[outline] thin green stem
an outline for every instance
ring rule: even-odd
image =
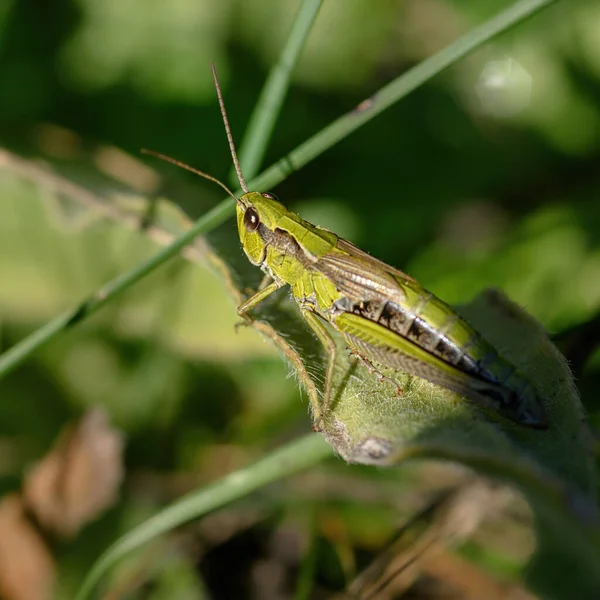
[[[338,119],[312,137],[249,183],[250,189],[266,189],[271,188],[344,138],[387,108],[482,44],[556,1],[552,0],[520,0],[500,14],[474,29],[435,55],[398,77],[357,108]],[[16,367],[41,346],[49,342],[62,331],[100,308],[115,296],[135,283],[173,256],[198,235],[216,227],[227,219],[233,212],[233,202],[228,198],[197,221],[192,228],[143,264],[117,278],[75,307],[45,325],[0,356],[0,378]]]
[[[242,171],[247,179],[252,179],[256,174],[264,157],[268,142],[271,136],[289,86],[289,80],[321,6],[323,0],[303,0],[296,15],[285,46],[278,60],[272,68],[267,79],[254,109],[241,145],[239,154]],[[235,171],[232,171],[231,180],[237,186],[237,177]]]
[[[101,577],[114,565],[127,554],[157,537],[191,520],[202,516],[250,493],[268,484],[316,465],[332,455],[331,448],[320,435],[310,434],[292,442],[248,467],[230,474],[216,482],[188,494],[132,530],[114,543],[99,557],[88,574],[77,594],[76,600],[88,598]]]

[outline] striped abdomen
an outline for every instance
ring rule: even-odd
[[[351,306],[349,312],[375,322],[408,339],[415,344],[465,373],[479,376],[499,384],[505,383],[515,369],[499,357],[493,347],[488,343],[462,318],[435,296],[429,294],[411,308],[402,307],[390,301],[381,302],[371,301],[357,303]]]
[[[428,292],[417,294],[409,289],[401,305],[389,300],[369,300],[354,302],[344,298],[333,306],[340,312],[332,318],[336,326],[345,336],[350,346],[366,357],[386,366],[413,374],[453,390],[481,404],[498,410],[512,420],[534,427],[547,427],[545,413],[532,386],[516,368],[500,357],[491,345],[487,342],[463,319],[446,304]],[[361,326],[366,320],[382,328],[374,331],[374,326]]]

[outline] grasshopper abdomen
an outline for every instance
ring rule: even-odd
[[[336,302],[331,320],[343,334],[350,346],[362,357],[388,367],[409,373],[446,387],[484,406],[495,410],[512,420],[532,427],[543,428],[548,425],[545,412],[529,382],[515,367],[499,356],[495,349],[461,317],[440,299],[424,291],[414,307],[386,300],[352,301],[345,297]]]

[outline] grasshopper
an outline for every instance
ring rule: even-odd
[[[243,195],[236,197],[220,180],[171,158],[151,151],[146,152],[197,174],[218,184],[235,200],[238,231],[243,250],[252,264],[260,267],[266,278],[257,291],[238,307],[238,315],[251,322],[250,311],[282,286],[288,285],[302,316],[324,347],[328,356],[322,403],[313,407],[315,416],[326,414],[331,407],[331,394],[337,346],[327,326],[340,333],[349,350],[383,379],[376,365],[380,365],[424,379],[453,391],[480,406],[496,412],[514,422],[532,428],[545,429],[548,423],[542,400],[531,384],[517,368],[501,357],[493,347],[447,304],[425,289],[412,277],[366,253],[330,231],[311,224],[286,208],[273,194],[249,191],[240,166],[214,65],[212,72],[232,158]]]

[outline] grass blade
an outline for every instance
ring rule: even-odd
[[[272,67],[252,114],[239,151],[241,167],[246,178],[251,179],[256,175],[261,164],[270,138],[281,109],[289,84],[290,77],[300,55],[322,3],[322,0],[303,0],[297,13],[286,43],[276,64]],[[230,180],[237,186],[237,177],[233,169]]]
[[[216,482],[188,494],[129,532],[107,549],[96,561],[79,590],[75,600],[83,600],[88,598],[101,577],[125,555],[157,537],[193,519],[200,517],[274,481],[299,472],[318,463],[332,455],[331,448],[322,437],[316,434],[309,434],[272,453],[250,466],[230,474]]]

